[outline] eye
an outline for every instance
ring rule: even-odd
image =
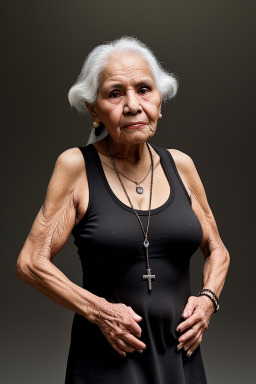
[[[111,98],[117,98],[119,95],[120,94],[116,91],[114,91],[108,96]]]
[[[140,88],[139,92],[143,94],[144,94],[151,90],[151,88],[149,87],[144,87]]]

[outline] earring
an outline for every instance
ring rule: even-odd
[[[162,118],[162,114],[160,112],[159,117],[160,118]]]
[[[96,128],[101,124],[95,121],[93,123],[94,128]]]

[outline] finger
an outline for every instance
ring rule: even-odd
[[[183,343],[183,346],[182,346],[185,351],[186,351],[197,341],[199,337],[202,333],[198,332],[197,332],[195,336],[188,340],[187,342]]]
[[[146,344],[140,340],[139,340],[133,336],[133,335],[129,333],[125,333],[124,335],[119,338],[121,339],[130,346],[137,350],[143,349],[142,350],[146,349]]]
[[[176,329],[177,331],[181,333],[185,331],[186,329],[191,328],[194,324],[198,323],[201,319],[201,318],[198,313],[194,313],[193,315],[186,320],[180,323]]]
[[[128,308],[129,312],[133,317],[135,320],[136,321],[140,321],[142,320],[142,316],[138,315],[130,306],[126,307]]]
[[[191,356],[191,355],[197,347],[198,347],[202,340],[203,334],[201,334],[194,344],[187,350],[187,355],[190,356]]]
[[[142,329],[141,328],[136,322],[134,319],[130,319],[125,323],[127,324],[124,324],[127,330],[131,331],[129,332],[131,333],[138,338],[140,338],[142,333]]]
[[[122,357],[126,357],[126,352],[115,343],[112,339],[108,337],[108,340],[111,345]]]
[[[201,323],[198,323],[192,326],[192,327],[181,336],[178,339],[179,343],[183,343],[183,344],[187,342],[193,337],[201,330],[202,332],[202,328],[200,324]]]
[[[137,351],[137,349],[133,347],[129,344],[123,340],[121,339],[117,339],[116,341],[116,345],[119,345],[117,346],[123,350],[123,351],[131,353],[135,351],[136,349]]]

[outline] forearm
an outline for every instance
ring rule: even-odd
[[[224,285],[230,262],[230,257],[228,252],[225,247],[221,247],[212,251],[210,255],[207,256],[203,269],[203,275],[202,288],[207,288],[212,290],[216,295],[219,298]]]
[[[22,267],[22,273],[20,267],[16,272],[16,277],[27,283],[35,288],[52,300],[58,304],[87,318],[89,321],[94,322],[95,317],[101,304],[105,299],[94,294],[75,284],[71,281],[50,261],[45,261],[39,264],[41,265]]]

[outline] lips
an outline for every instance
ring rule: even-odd
[[[125,128],[130,127],[132,128],[134,125],[134,128],[139,127],[147,124],[142,121],[138,121],[136,122],[131,122],[125,125]]]

